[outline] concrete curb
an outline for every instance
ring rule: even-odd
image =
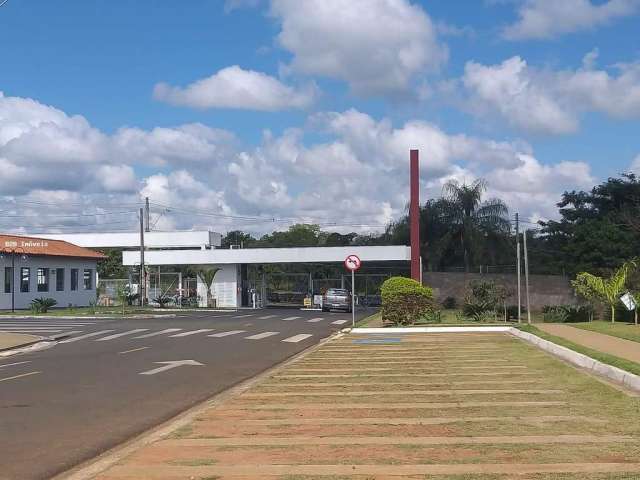
[[[533,345],[574,365],[585,369],[607,378],[625,386],[635,391],[640,392],[640,376],[631,373],[621,369],[604,363],[565,347],[561,346],[530,333],[521,331],[513,327],[509,333]]]
[[[468,327],[414,327],[382,328],[365,328],[343,329],[344,333],[380,334],[441,333],[490,333],[499,332],[508,333],[533,345],[573,365],[590,371],[598,375],[606,378],[637,392],[640,392],[640,376],[631,373],[621,369],[604,363],[563,346],[558,345],[533,334],[522,331],[515,327],[485,326],[472,326]]]
[[[18,350],[23,348],[28,347],[41,342],[48,340],[44,337],[37,336],[37,340],[34,340],[14,345],[13,345],[9,347],[0,348],[0,353],[6,353],[14,350]]]
[[[398,333],[463,333],[467,332],[472,333],[483,333],[508,332],[514,327],[504,326],[470,326],[468,327],[400,327],[378,328],[357,327],[350,330],[351,333],[375,334]]]

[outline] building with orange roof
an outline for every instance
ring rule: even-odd
[[[60,240],[52,240],[42,238],[0,234],[0,270],[3,280],[0,292],[0,310],[28,309],[35,298],[51,298],[57,301],[57,305],[62,307],[73,306],[86,306],[96,302],[97,262],[106,257],[101,253]]]

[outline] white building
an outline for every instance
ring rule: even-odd
[[[105,257],[102,254],[64,241],[11,235],[0,235],[0,270],[2,277],[2,288],[0,292],[0,310],[30,308],[31,301],[37,298],[51,298],[56,300],[58,306],[86,306],[96,301],[97,261]]]

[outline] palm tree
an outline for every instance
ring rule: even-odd
[[[609,306],[611,314],[611,322],[615,324],[615,307],[620,300],[620,296],[625,293],[627,280],[630,272],[633,268],[637,268],[638,260],[632,260],[625,263],[608,278],[601,277],[585,272],[579,273],[572,284],[577,293],[587,299],[598,298],[604,303]]]
[[[207,307],[211,307],[212,302],[211,293],[211,287],[214,279],[220,268],[215,267],[213,268],[201,268],[197,269],[197,276],[202,280],[205,285],[206,289],[206,299]]]
[[[510,223],[508,217],[508,208],[502,200],[494,198],[483,201],[482,197],[487,188],[486,180],[478,179],[468,185],[451,179],[443,186],[443,195],[445,203],[445,213],[446,221],[451,227],[452,237],[459,243],[463,253],[465,271],[470,271],[470,257],[475,258],[484,242],[484,238],[493,233],[507,233],[510,229]]]

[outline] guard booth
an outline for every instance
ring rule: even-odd
[[[145,252],[145,263],[152,266],[175,265],[210,266],[221,268],[213,280],[212,294],[221,308],[252,307],[254,294],[258,304],[265,306],[301,306],[306,295],[322,294],[329,287],[350,288],[350,277],[344,269],[343,262],[348,255],[356,255],[363,261],[363,268],[356,276],[356,293],[367,303],[375,305],[380,285],[388,276],[408,271],[410,256],[410,248],[405,246],[362,246],[356,247],[249,248],[245,249],[152,250]],[[123,251],[123,264],[127,266],[139,265],[140,255],[138,251]],[[198,296],[205,296],[206,287],[198,279]]]

